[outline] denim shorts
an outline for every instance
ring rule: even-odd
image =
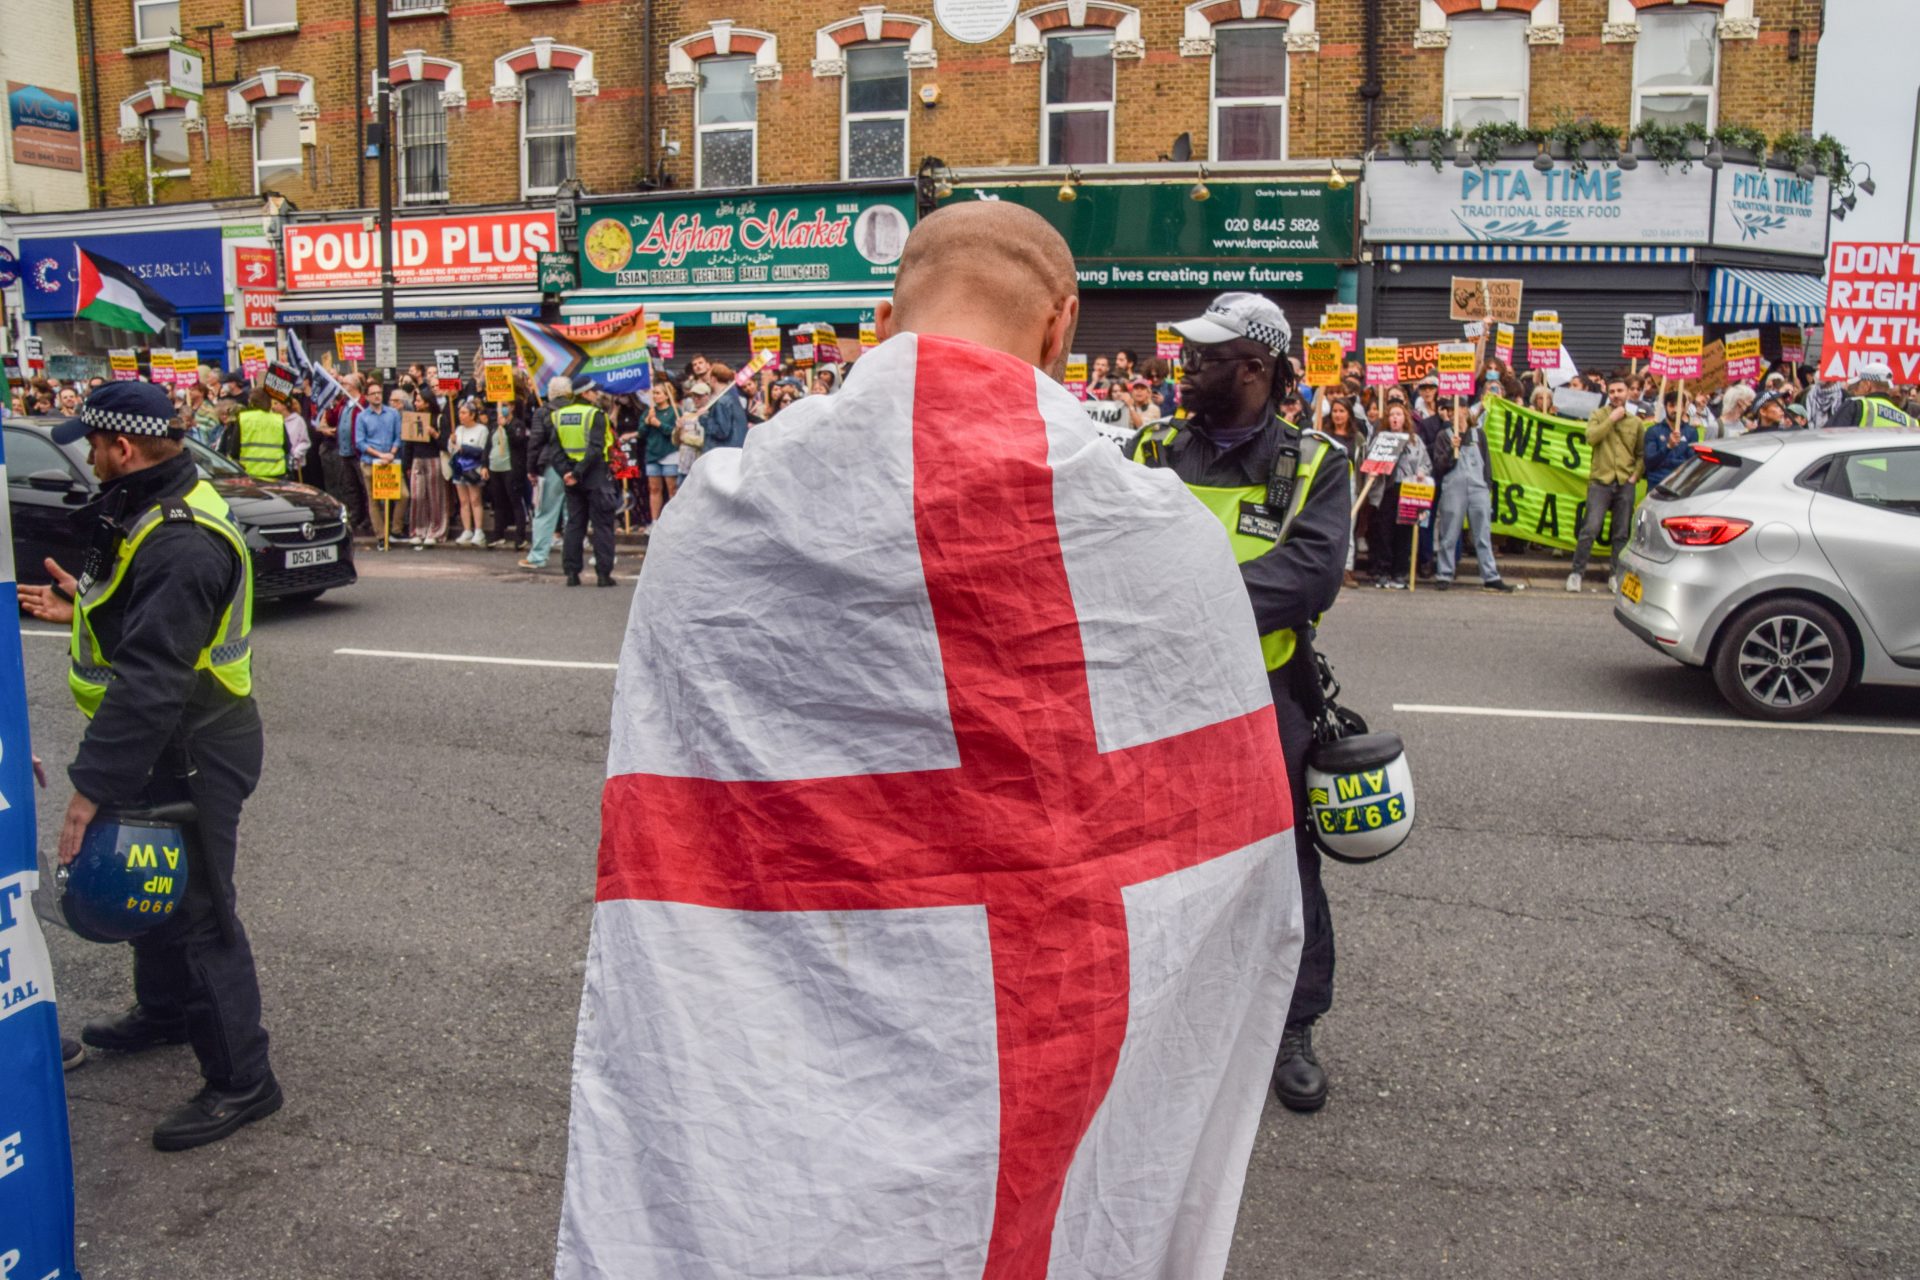
[[[650,462],[645,465],[645,474],[649,477],[662,477],[677,478],[680,474],[677,459],[668,458],[658,462]]]

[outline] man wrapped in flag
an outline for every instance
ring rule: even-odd
[[[1299,957],[1301,920],[1288,788],[1251,610],[1219,523],[1169,475],[1126,463],[1054,379],[1071,347],[1079,307],[1068,246],[1036,213],[983,201],[939,210],[912,232],[879,336],[836,397],[808,397],[750,433],[745,448],[709,455],[656,527],[630,617],[616,688],[594,924],[575,1056],[569,1155],[556,1272],[561,1280],[708,1277],[1217,1278],[1223,1274],[1250,1150]]]
[[[109,327],[158,336],[177,314],[176,308],[128,267],[76,246],[77,259],[76,318],[84,318]]]

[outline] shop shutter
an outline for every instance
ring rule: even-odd
[[[1088,356],[1109,355],[1122,347],[1135,351],[1143,361],[1154,357],[1158,324],[1201,316],[1218,291],[1202,290],[1088,290],[1081,293],[1081,317],[1075,344],[1076,351]],[[1332,292],[1275,292],[1266,294],[1283,309],[1294,335],[1292,355],[1301,357],[1300,335],[1305,328],[1317,326],[1322,310],[1337,299]]]

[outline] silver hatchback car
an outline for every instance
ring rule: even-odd
[[[1653,489],[1639,509],[1615,589],[1615,617],[1656,650],[1689,665],[1709,667],[1723,696],[1738,712],[1757,719],[1790,720],[1816,717],[1854,684],[1920,686],[1920,429],[1830,429],[1761,433],[1695,446],[1695,456]]]

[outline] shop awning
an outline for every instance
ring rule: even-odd
[[[1708,321],[1721,324],[1775,323],[1810,325],[1822,323],[1827,290],[1821,276],[1725,267],[1714,270]]]
[[[874,308],[890,294],[833,294],[737,296],[709,293],[697,297],[635,294],[574,294],[560,306],[562,315],[572,322],[616,316],[643,305],[652,314],[674,320],[677,325],[694,327],[746,325],[749,315],[768,315],[784,326],[810,321],[855,325],[873,318]]]
[[[1384,244],[1373,246],[1373,252],[1383,261],[1420,262],[1513,262],[1659,264],[1688,263],[1694,261],[1694,249],[1685,246],[1632,245],[1516,244],[1494,243],[1452,244],[1433,243],[1429,244]]]
[[[537,287],[518,289],[485,288],[399,289],[395,291],[395,320],[483,319],[507,316],[537,317],[544,299]],[[374,291],[333,291],[278,295],[275,303],[277,320],[282,324],[378,321],[381,309],[380,292]]]

